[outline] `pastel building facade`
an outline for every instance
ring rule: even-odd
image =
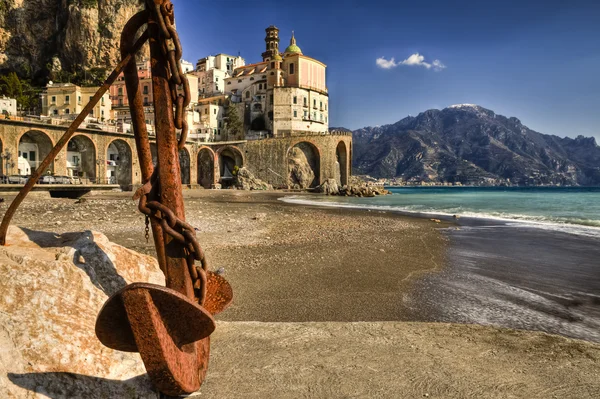
[[[40,95],[42,104],[42,115],[57,118],[64,118],[69,119],[73,118],[80,113],[100,87],[81,87],[71,83],[53,83],[51,80],[46,87],[45,91]],[[110,95],[106,92],[90,113],[89,116],[100,121],[106,121],[112,119]]]
[[[328,133],[329,113],[329,98],[326,83],[326,64],[303,54],[292,32],[289,46],[281,53],[279,49],[279,29],[273,25],[266,29],[266,50],[262,54],[263,61],[255,64],[245,65],[235,69],[232,76],[226,79],[226,93],[244,117],[244,124],[247,136],[269,136],[273,137],[311,133]]]

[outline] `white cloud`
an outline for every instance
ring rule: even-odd
[[[400,65],[415,66],[421,66],[427,69],[432,69],[435,71],[440,71],[446,68],[446,67],[441,61],[437,59],[430,63],[425,61],[425,57],[418,53],[414,53],[406,59],[401,62],[395,62],[394,58],[387,60],[383,57],[378,58],[376,61],[377,66],[383,69],[390,69],[396,67]]]
[[[395,62],[394,58],[389,59],[391,60],[387,60],[383,57],[381,57],[376,60],[377,67],[378,66],[383,69],[390,69],[399,65]]]

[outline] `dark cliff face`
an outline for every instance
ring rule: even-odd
[[[460,182],[464,184],[514,184],[523,185],[546,184],[579,185],[600,185],[600,149],[593,138],[578,137],[574,139],[541,134],[526,127],[515,117],[508,118],[481,107],[470,105],[461,105],[439,110],[429,110],[414,117],[408,117],[394,124],[360,129],[353,132],[354,152],[353,168],[355,173],[371,175],[377,177],[400,177],[408,181],[447,182]]]
[[[143,7],[139,0],[3,0],[0,4],[0,70],[4,72],[15,71],[21,76],[43,79],[53,70],[72,70],[84,67],[88,69],[96,67],[110,69],[116,65],[120,57],[118,49],[121,31],[129,18]]]

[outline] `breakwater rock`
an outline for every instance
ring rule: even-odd
[[[158,394],[153,391],[139,354],[116,351],[103,346],[95,336],[95,322],[97,314],[108,297],[128,283],[141,281],[164,285],[164,277],[154,258],[134,252],[111,242],[103,234],[90,231],[58,234],[11,227],[7,239],[8,246],[0,247],[0,378],[0,397],[36,398],[41,397],[61,398],[65,397],[96,398],[158,398]]]
[[[380,195],[386,195],[391,193],[381,186],[373,186],[359,180],[355,179],[348,185],[339,186],[335,179],[328,179],[316,189],[319,192],[328,195],[350,196],[365,197],[374,197]]]

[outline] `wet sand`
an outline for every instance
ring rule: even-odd
[[[446,268],[438,274],[427,276],[416,283],[411,300],[425,310],[419,315],[426,317],[417,320],[485,324],[553,333],[600,343],[600,242],[597,238],[488,221],[483,224],[464,222],[460,229],[450,228],[445,231],[450,240]]]

